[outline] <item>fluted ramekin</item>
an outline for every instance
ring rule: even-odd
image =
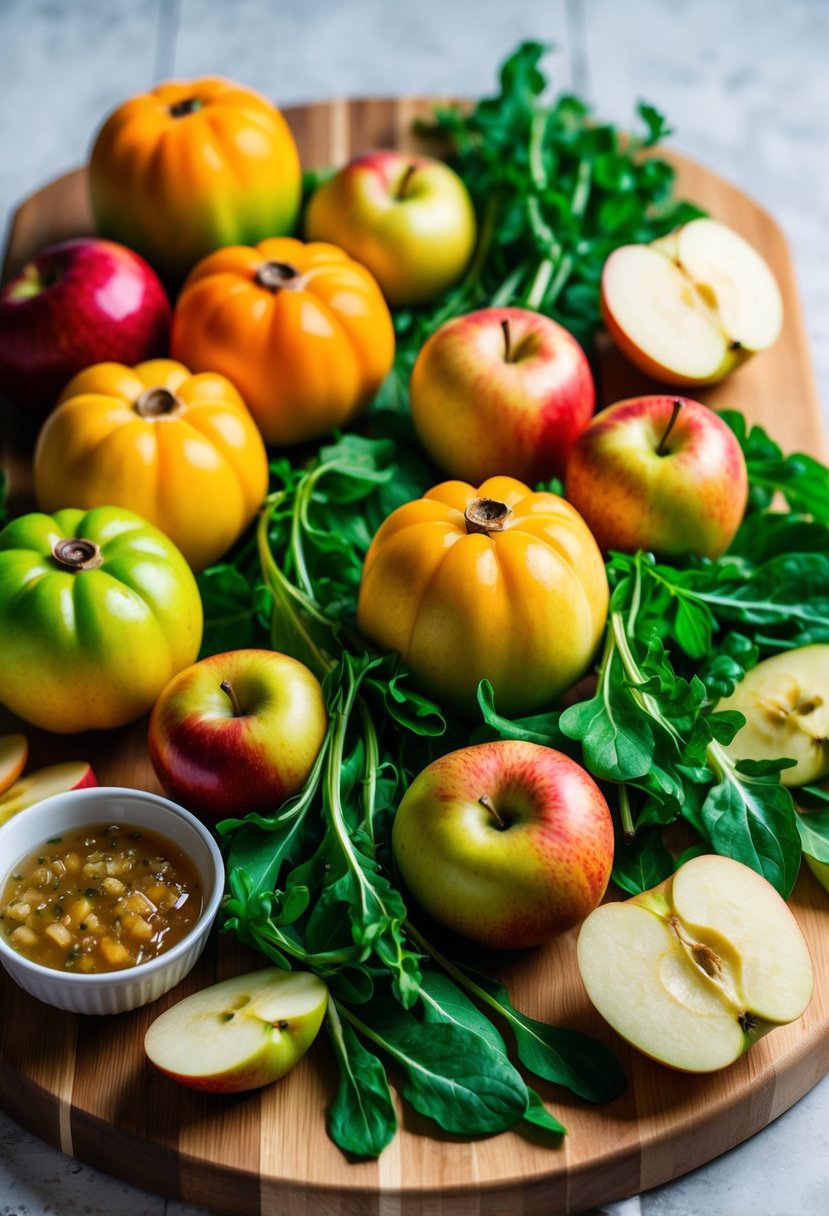
[[[9,975],[28,993],[47,1004],[77,1014],[116,1014],[152,1002],[178,984],[194,966],[205,946],[223,894],[224,868],[221,854],[209,830],[186,809],[159,795],[121,787],[92,787],[57,794],[20,812],[0,827],[0,891],[19,862],[54,835],[86,825],[101,823],[127,823],[159,833],[174,842],[192,859],[200,878],[204,902],[199,918],[184,938],[163,954],[131,967],[100,974],[86,974],[61,971],[30,961],[8,944],[0,933],[0,962]]]

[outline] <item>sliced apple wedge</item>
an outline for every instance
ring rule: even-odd
[[[16,781],[0,795],[0,825],[17,813],[46,798],[69,790],[94,786],[98,784],[90,764],[84,761],[74,761],[57,764],[33,771]]]
[[[28,755],[28,742],[26,736],[20,733],[0,736],[0,795],[11,787],[23,771]]]
[[[805,1011],[813,990],[812,963],[802,932],[784,900],[765,879],[738,861],[708,854],[689,861],[662,885],[624,902],[601,905],[585,920],[579,936],[577,951],[579,969],[589,997],[600,1013],[623,1038],[648,1056],[671,1067],[688,1072],[706,1072],[726,1067],[775,1026],[793,1021]]]
[[[782,299],[774,276],[762,256],[736,232],[713,220],[697,219],[652,244],[623,246],[612,253],[604,266],[601,295],[606,328],[624,354],[647,375],[669,384],[700,385],[718,382],[753,353],[773,345],[780,333],[783,317]]]
[[[718,703],[717,710],[737,710],[745,716],[746,722],[726,749],[733,759],[767,760],[784,758],[795,759],[797,766],[780,771],[781,783],[792,788],[819,781],[829,775],[829,644],[814,644],[775,655],[757,664],[736,687],[734,693]]]
[[[326,1010],[328,995],[326,984],[314,974],[270,969],[237,976],[192,994],[163,1013],[147,1030],[144,1046],[148,1058],[158,1069],[180,1083],[202,1091],[228,1093],[245,1091],[267,1085],[287,1073],[307,1051],[319,1031]]]

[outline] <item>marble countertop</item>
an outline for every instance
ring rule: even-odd
[[[125,97],[165,77],[217,73],[233,76],[286,104],[345,95],[432,94],[478,95],[492,90],[497,64],[520,39],[532,37],[555,45],[547,61],[555,87],[589,98],[599,116],[624,124],[631,120],[637,99],[650,100],[668,115],[675,132],[671,144],[737,184],[776,216],[792,246],[825,419],[829,422],[829,160],[825,122],[829,109],[829,4],[820,0],[625,0],[395,0],[233,0],[0,0],[0,224],[5,224],[18,201],[47,180],[83,162],[101,117]],[[826,1210],[826,1167],[829,1144],[829,1084],[828,1079],[766,1130],[713,1163],[615,1209],[618,1216],[691,1216],[705,1211],[724,1216],[778,1216]],[[198,1216],[197,1209],[129,1188],[44,1145],[0,1112],[0,1216],[118,1213],[123,1216]],[[797,409],[797,401],[785,401],[780,410]]]

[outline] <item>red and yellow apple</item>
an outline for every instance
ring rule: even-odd
[[[31,772],[16,780],[0,793],[0,825],[30,806],[54,795],[72,790],[96,786],[98,783],[90,764],[84,761],[71,761],[53,765]]]
[[[158,698],[150,718],[147,741],[154,770],[168,795],[208,823],[253,812],[268,813],[301,789],[315,762],[327,731],[327,716],[320,682],[302,663],[279,652],[249,648],[210,656],[188,667],[171,680]]]
[[[421,906],[440,923],[473,940],[497,949],[519,949],[537,945],[582,921],[600,902],[610,877],[614,845],[613,825],[606,801],[592,778],[574,761],[558,751],[529,742],[510,740],[471,745],[438,758],[416,777],[404,796],[394,820],[392,842],[397,867],[408,889]]]
[[[435,159],[390,150],[371,152],[354,158],[337,173],[321,184],[312,196],[306,213],[305,228],[308,239],[336,244],[371,271],[389,303],[396,308],[425,303],[441,295],[459,279],[471,257],[476,239],[476,219],[473,205],[463,181],[449,166]]]
[[[693,386],[715,383],[735,369],[753,353],[773,345],[782,329],[783,311],[780,289],[767,263],[743,237],[717,221],[701,218],[648,245],[626,245],[612,252],[604,266],[601,288],[602,309],[607,329],[624,355],[648,376],[669,384]]]
[[[270,969],[239,975],[192,994],[163,1012],[148,1028],[144,1044],[147,1057],[159,1070],[180,1083],[204,1092],[235,1093],[262,1087],[284,1076],[304,1055],[318,1033],[327,1007],[328,994],[325,982],[312,973]]]
[[[767,880],[738,861],[707,854],[688,861],[661,885],[623,902],[603,904],[590,915],[580,930],[577,947],[578,966],[589,997],[600,1013],[625,1040],[651,1058],[685,1072],[709,1072],[729,1065],[766,1033],[801,1016],[813,993],[813,971],[808,947],[792,912]]]
[[[595,386],[587,358],[578,342],[561,325],[537,312],[516,308],[490,308],[450,319],[428,339],[417,358],[410,383],[411,416],[421,442],[436,464],[449,475],[477,484],[490,476],[505,474],[532,485],[563,473],[569,451],[595,410]]]
[[[726,551],[742,521],[749,491],[745,458],[734,434],[712,409],[690,399],[665,395],[627,399],[600,412],[580,435],[569,456],[565,476],[566,496],[583,517],[602,550],[634,551],[642,549],[673,557],[692,554],[714,558]]]
[[[0,288],[0,389],[28,411],[42,415],[50,410],[69,378],[90,365],[108,360],[130,364],[165,354],[172,310],[159,278],[148,263],[130,249],[108,240],[77,238],[49,247],[28,262],[17,276]]]

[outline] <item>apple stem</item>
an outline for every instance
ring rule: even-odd
[[[398,200],[404,199],[410,182],[413,175],[417,168],[416,164],[412,162],[407,167],[398,185],[396,196]]]
[[[501,326],[504,336],[505,347],[504,358],[505,362],[509,363],[511,360],[511,337],[510,333],[509,320],[505,318],[501,322]]]
[[[499,830],[506,830],[507,824],[498,813],[489,795],[485,793],[479,797],[478,801],[487,811],[495,821],[496,825]]]
[[[244,716],[237,696],[230,680],[223,680],[220,685],[221,690],[225,693],[230,701],[233,711],[233,715],[236,717]]]
[[[664,456],[668,453],[666,445],[684,403],[682,399],[676,398],[673,402],[673,409],[672,414],[665,431],[658,446],[656,454],[659,456]]]
[[[99,546],[92,541],[82,538],[64,538],[55,542],[52,549],[52,556],[60,567],[74,573],[97,568],[102,564],[103,558]]]
[[[512,511],[507,504],[488,498],[483,497],[475,499],[465,508],[464,517],[467,534],[478,533],[488,535],[492,532],[500,532]]]

